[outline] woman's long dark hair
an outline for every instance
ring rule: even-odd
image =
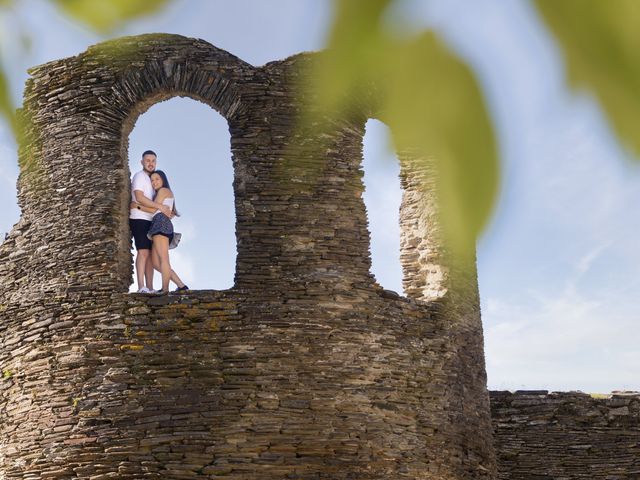
[[[164,187],[170,190],[171,190],[171,188],[169,182],[165,173],[161,170],[155,170],[155,171],[151,173],[151,175],[156,174],[157,174],[161,177],[162,183],[162,187],[160,188]],[[180,216],[176,208],[175,199],[174,197],[173,208],[173,212],[176,216]]]

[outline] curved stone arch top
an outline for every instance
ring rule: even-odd
[[[187,96],[208,104],[227,119],[231,129],[242,121],[247,108],[242,99],[248,81],[255,78],[255,68],[230,54],[203,41],[172,35],[151,34],[110,41],[92,47],[82,54],[34,68],[26,85],[24,106],[19,113],[24,126],[19,155],[21,171],[18,183],[18,197],[22,212],[21,220],[12,233],[25,238],[38,254],[28,255],[30,286],[43,285],[45,290],[64,290],[68,287],[127,291],[131,275],[130,244],[127,215],[129,198],[128,137],[139,115],[155,103],[176,96]]]

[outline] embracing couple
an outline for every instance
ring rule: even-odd
[[[175,205],[175,200],[165,173],[156,169],[157,156],[152,150],[148,150],[143,153],[141,163],[143,168],[133,176],[131,185],[132,199],[130,206],[129,222],[137,253],[135,264],[138,287],[138,293],[155,293],[164,294],[168,293],[170,279],[177,285],[176,292],[189,289],[171,268],[169,257],[169,249],[177,247],[180,237],[180,233],[174,233],[171,219],[178,215]],[[158,291],[153,289],[153,277],[154,269],[159,271],[162,276],[162,289]]]

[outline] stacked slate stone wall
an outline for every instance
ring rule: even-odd
[[[604,398],[597,398],[578,392],[549,394],[545,391],[491,392],[491,406],[495,446],[498,459],[498,478],[507,480],[544,479],[573,479],[628,480],[640,478],[640,392],[614,394]]]
[[[402,253],[407,298],[382,289],[370,273],[369,236],[362,194],[362,139],[366,120],[376,114],[363,95],[363,110],[333,123],[332,131],[296,130],[296,116],[308,107],[295,85],[308,75],[316,54],[301,55],[256,68],[202,41],[171,35],[146,35],[102,43],[77,56],[33,68],[25,90],[18,190],[21,217],[0,250],[0,478],[235,478],[365,479],[382,478],[496,478],[475,271],[451,264],[438,242],[434,211],[432,201],[417,180],[416,163],[403,164]],[[158,298],[127,294],[133,271],[127,220],[129,195],[128,136],[138,116],[154,103],[182,95],[205,103],[227,118],[231,139],[236,217],[237,255],[235,285],[227,291],[198,291]]]

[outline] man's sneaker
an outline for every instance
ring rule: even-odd
[[[155,293],[155,291],[146,287],[141,287],[137,292],[137,293],[141,293],[146,294]]]
[[[189,287],[186,285],[181,286],[183,287],[179,287],[174,290],[174,292],[180,292],[189,290]]]

